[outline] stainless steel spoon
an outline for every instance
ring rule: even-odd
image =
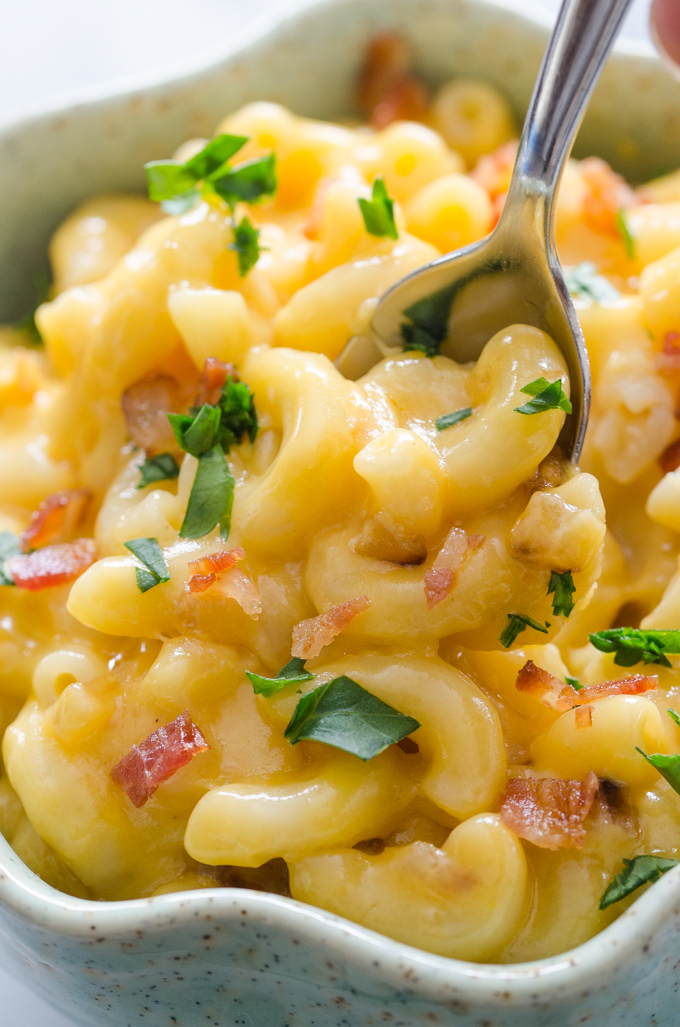
[[[553,338],[566,359],[570,376],[573,415],[567,417],[559,441],[565,455],[576,461],[581,451],[589,411],[591,391],[589,365],[582,334],[557,257],[554,238],[554,199],[565,162],[585,108],[631,0],[564,0],[545,54],[528,111],[506,204],[499,222],[492,234],[482,241],[442,257],[407,276],[385,293],[372,318],[372,330],[386,345],[404,347],[404,332],[423,331],[440,343],[440,352],[462,363],[478,358],[486,342],[498,331],[516,322],[541,328]],[[382,355],[375,344],[369,367]]]

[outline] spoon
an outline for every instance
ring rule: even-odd
[[[565,358],[569,372],[573,414],[567,417],[559,440],[564,455],[576,462],[582,449],[590,405],[591,389],[589,366],[583,336],[557,257],[554,236],[554,201],[561,174],[585,108],[631,0],[564,0],[541,66],[525,122],[511,184],[501,218],[493,232],[482,241],[441,257],[407,276],[387,291],[375,310],[370,327],[384,344],[404,348],[403,326],[415,325],[440,344],[439,352],[461,363],[477,359],[487,341],[498,331],[518,322],[540,328],[552,337]],[[363,374],[384,355],[374,341],[364,353]]]

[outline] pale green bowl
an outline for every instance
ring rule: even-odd
[[[615,1027],[680,1027],[680,867],[670,872],[602,934],[569,953],[543,961],[509,967],[470,964],[426,954],[294,900],[245,890],[217,889],[126,902],[96,903],[67,897],[38,880],[0,838],[0,946],[4,963],[25,976],[40,994],[81,1024],[160,1027],[342,1027]],[[276,99],[301,114],[330,118],[350,112],[352,83],[366,40],[379,28],[398,27],[413,40],[419,71],[434,84],[455,75],[480,76],[501,86],[522,118],[547,37],[547,27],[527,0],[328,0],[287,9],[247,35],[234,38],[200,68],[111,95],[100,95],[26,119],[0,134],[0,321],[21,315],[31,306],[33,274],[45,264],[49,235],[77,202],[94,193],[143,188],[142,163],[169,155],[185,137],[209,134],[223,115],[251,99]],[[577,145],[576,154],[599,153],[634,181],[680,166],[680,90],[645,44],[628,44],[615,52],[595,94]]]

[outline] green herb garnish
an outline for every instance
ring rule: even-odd
[[[572,404],[562,389],[562,384],[559,378],[551,384],[543,376],[521,388],[520,392],[533,396],[531,400],[519,407],[515,408],[515,412],[527,415],[538,414],[549,410],[558,409],[563,410],[568,414],[572,414]]]
[[[221,134],[214,138],[198,153],[184,164],[184,169],[194,176],[195,181],[207,178],[219,169],[249,141],[249,137],[226,134]]]
[[[178,478],[179,472],[179,468],[175,459],[170,453],[162,453],[152,458],[147,458],[141,466],[140,471],[140,478],[137,488],[140,489],[159,481]]]
[[[580,299],[592,300],[598,303],[616,301],[620,296],[619,291],[610,283],[608,279],[598,273],[596,265],[592,262],[586,261],[574,267],[565,269],[564,276],[567,287],[571,295]]]
[[[648,664],[655,663],[670,668],[671,664],[665,654],[680,654],[680,630],[646,630],[623,627],[606,630],[588,635],[590,641],[599,651],[615,654],[614,663],[620,666],[629,667],[641,662]]]
[[[178,444],[185,451],[198,458],[214,446],[219,439],[220,434],[221,412],[218,406],[205,404],[192,415],[168,413],[167,416]]]
[[[636,746],[636,750],[642,755],[645,760],[659,772],[678,794],[680,794],[680,754],[646,754],[640,747]],[[680,726],[680,717],[673,709],[668,709],[667,712],[674,722]]]
[[[400,331],[404,344],[404,351],[419,350],[432,359],[439,351],[440,344],[447,338],[449,316],[457,285],[447,287],[414,303],[403,312],[408,320],[401,323]]]
[[[20,555],[22,551],[21,545],[19,537],[8,531],[2,531],[0,534],[0,586],[6,585],[9,586],[14,586],[14,581],[9,572],[5,566],[5,561],[15,555]]]
[[[137,557],[145,568],[136,568],[136,578],[137,586],[142,593],[159,584],[170,580],[170,573],[157,538],[146,537],[127,541],[123,544]]]
[[[243,217],[239,224],[234,226],[234,238],[232,243],[228,244],[227,248],[236,252],[240,275],[244,278],[256,263],[260,254],[259,238],[260,230],[255,228],[247,217]]]
[[[274,194],[277,184],[275,154],[270,154],[250,159],[234,166],[221,169],[210,176],[208,180],[213,190],[233,208],[237,202],[255,203]]]
[[[472,415],[472,407],[467,407],[435,419],[435,425],[438,431],[440,432],[468,418]]]
[[[622,238],[628,259],[635,259],[635,241],[626,222],[624,211],[620,209],[617,213],[616,224],[618,230]]]
[[[565,675],[565,682],[577,691],[581,691],[583,687],[580,682],[577,678],[569,675]]]
[[[221,414],[219,439],[222,446],[229,452],[230,446],[240,443],[246,433],[251,443],[255,441],[258,430],[258,422],[254,402],[254,398],[247,384],[228,378],[223,388],[218,404]]]
[[[367,691],[351,678],[343,675],[310,691],[300,699],[284,734],[292,746],[305,739],[323,743],[353,754],[366,762],[421,726],[418,721],[397,711]]]
[[[272,678],[267,678],[246,670],[246,674],[253,686],[253,690],[255,694],[270,698],[289,685],[306,681],[313,679],[315,675],[305,669],[305,660],[298,658],[293,658]]]
[[[551,572],[547,594],[553,594],[552,606],[554,615],[569,617],[575,605],[573,598],[575,587],[573,580],[571,571],[568,570],[562,573],[554,571]]]
[[[198,467],[190,495],[184,519],[179,532],[180,538],[199,539],[210,533],[219,523],[221,538],[227,540],[229,533],[235,483],[224,452],[220,444],[216,444],[198,457]]]
[[[394,218],[394,201],[389,196],[382,176],[377,176],[374,180],[372,190],[372,199],[359,198],[358,202],[363,218],[366,230],[370,234],[377,237],[388,237],[395,240],[399,237]]]
[[[503,647],[508,648],[512,645],[520,633],[522,633],[528,626],[543,633],[547,633],[551,623],[545,621],[545,627],[525,614],[508,614],[508,624],[499,637],[499,642]]]
[[[623,858],[625,869],[616,875],[609,884],[600,901],[599,908],[603,910],[626,897],[646,883],[655,882],[664,874],[677,865],[679,861],[651,855],[640,855],[631,860]]]

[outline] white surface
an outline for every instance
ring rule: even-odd
[[[16,118],[23,110],[90,85],[110,83],[129,76],[170,67],[214,48],[220,40],[258,18],[275,0],[166,0],[22,0],[2,0],[0,15],[0,123]],[[47,1007],[40,999],[0,969],[0,1005],[3,1023],[26,1027],[73,1027],[72,1022]],[[635,0],[622,34],[636,38],[648,38],[647,25],[649,0]],[[549,9],[557,10],[558,0],[535,0]]]

